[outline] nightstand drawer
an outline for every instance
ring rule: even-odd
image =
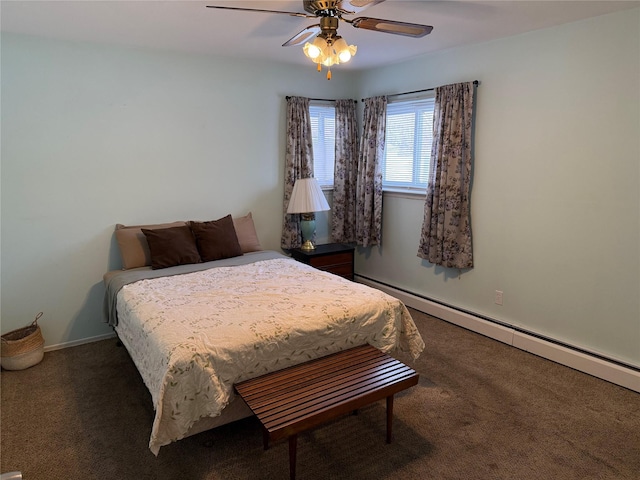
[[[320,270],[326,271],[349,279],[353,279],[353,269],[351,263],[348,264],[332,265],[324,267],[316,267]]]
[[[353,252],[345,252],[336,254],[313,257],[309,260],[309,264],[315,267],[322,268],[327,266],[347,264],[351,267],[353,260]]]
[[[350,280],[354,280],[354,252],[355,248],[353,246],[336,243],[331,244],[325,244],[319,245],[313,250],[292,249],[291,254],[294,259],[312,266],[318,269],[332,273],[341,276]]]

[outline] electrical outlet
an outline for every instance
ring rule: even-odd
[[[497,290],[495,292],[495,304],[499,305],[503,305],[503,291]]]

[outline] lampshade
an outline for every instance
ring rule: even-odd
[[[315,178],[306,178],[296,180],[289,202],[287,213],[291,214],[300,213],[310,213],[320,211],[326,211],[330,209],[325,197],[317,181]]]

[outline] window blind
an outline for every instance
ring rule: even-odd
[[[335,108],[333,105],[321,104],[309,104],[314,160],[314,176],[322,188],[333,188],[334,169],[335,157]]]
[[[433,120],[434,98],[424,98],[405,101],[392,102],[387,105],[387,112],[385,144],[385,150],[383,164],[383,187],[400,188],[425,188],[428,180],[433,134]]]

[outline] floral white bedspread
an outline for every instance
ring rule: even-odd
[[[156,456],[162,446],[182,438],[197,420],[205,416],[217,416],[234,396],[233,383],[355,346],[368,343],[386,352],[396,350],[407,351],[416,359],[425,346],[408,310],[402,302],[380,291],[313,268],[288,258],[281,258],[232,267],[220,267],[186,274],[143,280],[124,286],[117,294],[118,334],[130,353],[153,399],[155,415],[149,447]]]

